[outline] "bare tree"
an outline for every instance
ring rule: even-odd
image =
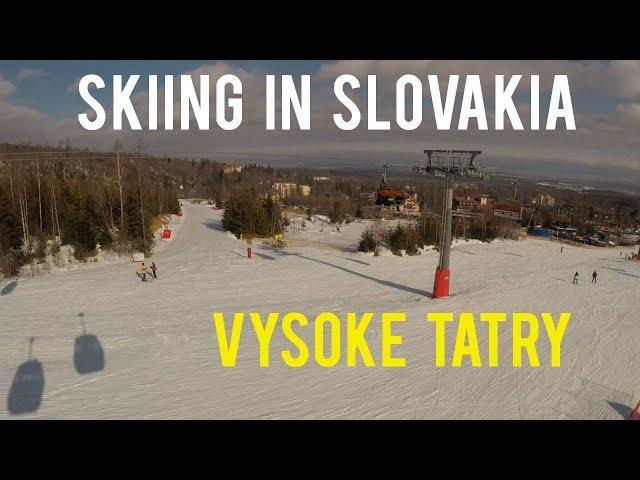
[[[9,175],[10,187],[11,193],[12,205],[12,209],[14,214],[16,213],[16,209],[14,195],[14,191],[12,177],[10,173]]]
[[[143,242],[146,247],[146,229],[144,215],[143,199],[140,166],[140,158],[144,153],[145,148],[141,137],[139,137],[137,146],[136,151],[136,158],[135,163],[137,172],[138,184],[139,199],[140,207],[141,223]]]
[[[122,149],[122,144],[118,139],[114,144],[114,150],[116,154],[116,170],[117,176],[116,178],[118,186],[119,193],[120,207],[120,231],[122,232],[124,229],[124,206],[123,197],[122,176],[122,172],[120,158],[120,153]]]
[[[23,244],[28,252],[30,249],[30,242],[28,220],[28,197],[27,199],[26,180],[23,185],[18,185],[18,196],[21,220],[23,239]]]
[[[113,214],[113,206],[111,198],[111,194],[109,186],[110,181],[107,177],[105,172],[103,171],[104,192],[103,195],[109,211],[110,228],[111,232],[115,230],[115,226]]]
[[[38,159],[36,163],[37,169],[37,177],[38,191],[39,211],[40,229],[40,233],[42,233],[43,226],[42,209],[41,187],[40,170],[39,165],[39,161]]]
[[[61,233],[60,229],[56,198],[55,193],[55,189],[53,181],[53,177],[51,180],[51,188],[52,210],[52,216],[53,232],[54,240],[56,237],[55,231],[57,227],[57,236],[61,238]],[[55,224],[53,218],[55,215]]]

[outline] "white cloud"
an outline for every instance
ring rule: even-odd
[[[0,99],[7,97],[11,95],[15,92],[16,88],[11,82],[5,79],[0,74]]]
[[[48,131],[52,124],[49,118],[37,111],[29,108],[12,104],[0,99],[0,118],[3,120],[0,123],[0,137],[5,141],[14,142],[25,141],[40,142],[44,143]]]
[[[79,84],[82,77],[76,77],[73,83],[67,86],[66,91],[65,90],[66,95],[72,95],[78,93],[79,89]]]
[[[569,166],[579,173],[586,169],[615,167],[640,174],[640,71],[640,62],[533,62],[529,61],[471,62],[340,61],[324,64],[312,78],[312,131],[266,132],[264,124],[265,92],[265,72],[259,69],[241,69],[224,62],[202,65],[189,72],[174,72],[174,131],[163,131],[164,91],[159,89],[159,131],[143,133],[143,140],[151,152],[183,152],[230,151],[264,153],[267,162],[276,154],[344,158],[346,163],[375,166],[387,162],[411,163],[422,158],[423,148],[442,147],[477,148],[484,151],[483,159],[501,159],[516,171],[525,166],[546,171]],[[364,115],[360,127],[352,132],[342,132],[333,124],[331,114],[343,111],[333,95],[330,84],[340,73],[351,73],[360,77],[361,83],[366,84],[366,74],[378,74],[379,82],[389,87],[402,73],[415,73],[423,78],[427,74],[477,73],[488,78],[498,73],[509,75],[538,73],[549,81],[557,73],[568,73],[572,89],[578,129],[574,132],[563,131],[564,122],[558,131],[512,132],[508,121],[506,131],[475,131],[475,122],[467,132],[436,130],[432,112],[428,107],[424,112],[423,124],[414,132],[406,132],[393,125],[390,132],[369,132],[366,128],[366,101],[356,100]],[[11,104],[6,98],[15,90],[13,84],[0,78],[0,141],[30,140],[34,143],[56,143],[59,139],[69,137],[74,145],[109,149],[117,137],[129,148],[135,148],[140,132],[112,132],[109,110],[107,125],[97,133],[83,130],[75,117],[57,120],[30,109]],[[211,75],[211,131],[179,131],[179,77],[181,73],[191,74],[197,89],[200,74]],[[228,72],[237,75],[243,82],[243,125],[232,132],[221,131],[215,123],[215,79]],[[147,121],[148,96],[143,76],[136,87],[133,103],[144,128]],[[379,116],[395,123],[395,107],[392,96],[379,105]],[[609,111],[589,111],[588,105],[580,109],[581,101],[602,98]],[[528,124],[528,104],[518,102],[518,110],[524,123]],[[69,93],[77,93],[78,78],[68,89]],[[392,95],[392,91],[385,90],[384,95]],[[490,124],[492,113],[488,105]]]
[[[528,77],[533,74],[541,75],[541,90],[549,91],[555,74],[568,74],[572,91],[577,95],[593,95],[601,97],[626,98],[640,97],[640,61],[542,61],[538,60],[460,61],[423,60],[417,61],[349,60],[326,63],[320,69],[317,76],[318,80],[333,81],[338,75],[349,73],[355,75],[363,81],[369,73],[378,75],[378,81],[394,84],[397,78],[403,74],[413,74],[423,78],[430,74],[448,75],[453,74],[465,75],[476,74],[487,80],[497,74],[508,76],[519,74],[524,75],[518,89],[529,89]]]
[[[36,78],[41,77],[45,75],[45,71],[43,69],[33,68],[21,68],[16,76],[17,80],[20,81],[30,78]]]

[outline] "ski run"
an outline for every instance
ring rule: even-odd
[[[287,236],[288,245],[280,250],[254,240],[252,259],[246,258],[246,244],[221,229],[221,213],[205,205],[183,202],[183,219],[153,259],[158,264],[158,278],[143,282],[136,276],[139,263],[109,263],[0,282],[0,418],[111,419],[623,419],[640,399],[640,337],[639,302],[640,262],[626,261],[618,249],[572,247],[541,239],[487,243],[455,241],[451,257],[451,298],[429,300],[438,255],[430,250],[416,257],[374,256],[354,251],[366,222]],[[229,326],[235,312],[304,312],[310,320],[320,311],[333,311],[343,320],[347,312],[406,312],[407,321],[394,324],[394,332],[404,338],[393,354],[406,358],[406,368],[348,367],[344,361],[329,369],[310,361],[300,368],[288,368],[278,354],[292,345],[277,327],[271,342],[270,367],[260,368],[258,346],[250,321],[245,321],[236,368],[222,368],[212,312],[224,312]],[[434,329],[425,321],[426,312],[551,312],[556,319],[560,312],[572,312],[562,345],[562,366],[512,367],[510,348],[500,348],[499,367],[436,367],[434,360]],[[380,351],[380,321],[372,322],[366,334],[376,361]],[[499,327],[500,345],[511,346],[511,329],[508,325]],[[306,343],[313,346],[313,328],[296,328]],[[539,357],[549,357],[548,342],[538,342]],[[486,346],[486,328],[477,328],[478,342]],[[447,330],[449,355],[456,329]],[[576,270],[580,274],[577,286],[571,283]],[[598,272],[597,283],[590,283],[593,270]]]

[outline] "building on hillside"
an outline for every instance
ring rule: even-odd
[[[330,178],[325,176],[317,176],[312,178],[314,179],[312,180],[317,181],[326,181],[330,180]]]
[[[406,198],[402,207],[402,213],[408,215],[420,215],[420,207],[417,201],[417,194],[414,194]]]
[[[522,215],[522,210],[521,206],[505,203],[493,203],[492,214],[499,217],[503,217],[515,220],[520,220]]]
[[[395,206],[400,205],[404,203],[407,197],[406,193],[401,189],[397,188],[393,188],[385,186],[380,186],[377,191],[376,204],[386,206]]]
[[[300,185],[299,187],[299,191],[301,195],[305,196],[309,196],[311,191],[311,187],[307,185]]]
[[[474,198],[469,196],[455,196],[454,199],[454,204],[456,212],[468,212],[475,208],[478,204]]]
[[[276,196],[282,199],[285,198],[290,198],[294,196],[297,192],[297,183],[274,183],[272,186]]]
[[[491,198],[486,194],[482,194],[478,196],[458,196],[454,197],[454,205],[457,212],[470,212],[475,209],[480,209],[485,210],[491,208],[492,202]]]
[[[222,170],[223,174],[229,174],[240,173],[242,169],[242,166],[231,163],[224,163],[222,166]]]
[[[536,198],[536,203],[541,206],[547,206],[552,207],[555,205],[556,201],[554,197],[548,194],[542,193]]]

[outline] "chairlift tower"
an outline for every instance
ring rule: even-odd
[[[439,263],[435,274],[432,298],[437,298],[449,296],[450,271],[449,269],[453,199],[454,179],[458,177],[467,177],[485,179],[489,176],[484,172],[477,168],[473,161],[482,151],[458,150],[423,150],[427,157],[427,163],[423,165],[417,165],[413,167],[413,172],[422,175],[430,175],[443,177],[444,185],[442,220],[439,247]]]

